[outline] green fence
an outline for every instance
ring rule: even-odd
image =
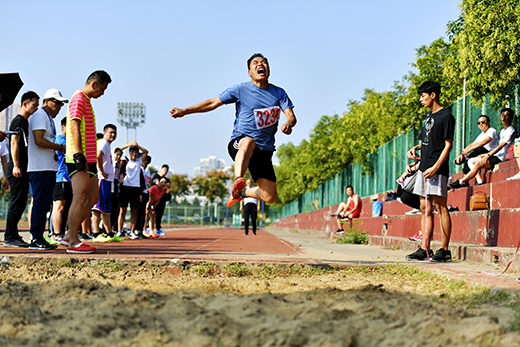
[[[404,172],[406,164],[412,162],[406,158],[406,152],[413,146],[418,144],[417,137],[420,131],[412,128],[407,132],[395,138],[379,148],[377,152],[369,155],[367,161],[368,170],[357,163],[349,166],[333,178],[327,181],[314,190],[307,192],[293,201],[283,206],[281,216],[285,217],[318,209],[339,203],[347,199],[345,189],[346,185],[352,185],[355,192],[361,196],[365,197],[395,189],[397,178]],[[464,98],[460,98],[454,103],[448,107],[456,119],[456,126],[454,142],[454,146],[450,156],[450,167],[451,173],[461,172],[462,166],[455,165],[453,161],[466,145],[472,142],[480,133],[476,120],[483,114],[490,117],[491,125],[499,132],[503,127],[500,121],[500,107],[492,104],[487,99],[478,107],[471,102],[471,97],[467,96],[465,105],[466,113],[464,117]],[[514,99],[514,105],[508,106],[515,110],[520,110],[520,96],[517,89]],[[513,124],[516,130],[520,129],[519,117],[515,117]]]

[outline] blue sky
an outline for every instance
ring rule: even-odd
[[[289,142],[296,144],[308,138],[310,131],[322,115],[340,114],[345,111],[349,99],[360,99],[366,87],[381,91],[388,90],[409,71],[414,60],[415,49],[445,35],[447,21],[456,19],[460,12],[459,1],[441,0],[432,3],[404,0],[330,1],[197,1],[44,1],[2,0],[0,25],[3,47],[0,56],[0,71],[19,71],[25,84],[22,91],[33,90],[42,96],[48,88],[57,88],[69,99],[75,90],[83,87],[86,77],[96,69],[107,70],[113,80],[103,97],[93,101],[99,132],[106,123],[116,123],[118,102],[144,102],[147,108],[146,124],[137,130],[137,142],[150,151],[155,167],[167,162],[175,172],[191,174],[201,159],[212,155],[225,159],[228,166],[233,163],[226,152],[234,117],[234,105],[224,106],[210,113],[190,115],[182,119],[170,119],[169,111],[173,106],[182,108],[216,96],[229,86],[248,80],[246,60],[256,51],[268,56],[271,69],[270,82],[284,88],[294,103],[298,124],[290,136],[277,132],[277,145]],[[116,146],[124,144],[126,130],[120,127]],[[66,113],[64,108],[57,118],[58,122]]]

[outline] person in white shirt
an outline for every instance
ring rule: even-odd
[[[251,197],[246,197],[240,201],[240,211],[243,211],[244,223],[245,231],[244,235],[247,236],[249,231],[249,219],[251,218],[252,227],[253,235],[257,235],[256,231],[257,209],[258,199]],[[252,188],[252,180],[248,179],[246,182],[246,190]]]
[[[476,162],[475,160],[471,160],[471,158],[476,158],[481,155],[488,153],[494,149],[499,145],[499,138],[495,129],[490,126],[490,121],[489,117],[485,115],[481,115],[478,119],[477,124],[482,133],[473,142],[462,150],[461,154],[453,161],[459,165],[464,165],[463,172],[466,175],[472,170]],[[470,186],[467,182],[462,183],[459,181],[454,181],[448,185],[450,188],[455,189]],[[478,183],[483,181],[479,171],[477,171],[476,178]]]
[[[3,172],[4,176],[4,190],[9,190],[9,183],[7,179],[7,159],[8,151],[7,146],[5,140],[4,140],[0,142],[0,158]]]
[[[516,135],[516,130],[511,124],[514,117],[514,112],[509,108],[505,108],[501,110],[501,121],[504,126],[500,133],[499,145],[487,153],[478,156],[469,160],[472,167],[471,171],[466,174],[459,182],[460,186],[468,185],[469,180],[477,175],[481,169],[493,169],[495,165],[505,160],[506,155],[509,148],[513,142]],[[484,183],[477,178],[477,185]]]

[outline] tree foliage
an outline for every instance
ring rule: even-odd
[[[519,82],[520,62],[520,2],[516,0],[463,0],[461,4],[462,11],[460,17],[448,25],[449,33],[455,44],[460,68],[453,64],[447,67],[450,75],[456,75],[460,78],[466,77],[468,91],[478,103],[487,93],[492,100],[504,105],[511,97],[511,88]]]
[[[171,187],[170,189],[172,197],[173,197],[173,201],[176,201],[176,198],[181,196],[188,195],[191,184],[191,181],[188,179],[186,174],[175,174],[170,177],[170,181]]]
[[[212,170],[204,176],[198,176],[193,179],[192,183],[195,191],[198,195],[206,197],[210,203],[214,203],[217,198],[225,198],[228,192],[226,185],[226,183],[230,178],[230,176],[224,172],[219,170]]]

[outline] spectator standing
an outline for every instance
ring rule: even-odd
[[[418,89],[421,104],[430,109],[420,135],[421,143],[408,151],[407,155],[409,159],[416,160],[416,151],[420,150],[420,157],[421,161],[419,167],[413,193],[420,196],[422,218],[421,225],[423,232],[423,240],[417,251],[405,257],[410,260],[425,260],[428,256],[434,261],[451,261],[451,253],[449,249],[449,242],[451,235],[451,221],[447,206],[447,186],[449,171],[448,158],[453,146],[453,140],[455,124],[455,119],[451,113],[440,105],[439,98],[441,87],[439,83],[432,81],[426,81]],[[430,248],[430,244],[433,234],[433,212],[432,199],[435,204],[440,218],[441,228],[442,246],[434,255]]]
[[[30,228],[32,239],[29,249],[34,250],[51,250],[56,248],[56,245],[51,245],[44,237],[45,228],[47,220],[47,213],[49,212],[52,202],[52,195],[56,180],[57,164],[55,157],[55,151],[65,151],[65,146],[56,143],[57,132],[55,126],[54,119],[58,114],[64,104],[70,101],[63,97],[60,91],[56,89],[49,89],[45,94],[43,100],[43,107],[34,113],[30,119],[29,126],[28,169],[30,183],[33,199]]]
[[[111,81],[110,77],[105,71],[99,70],[92,73],[87,79],[86,83],[82,89],[75,92],[70,101],[67,118],[67,142],[66,161],[69,174],[71,178],[73,191],[73,199],[69,214],[69,242],[68,253],[93,253],[95,248],[82,243],[78,238],[79,225],[90,215],[91,207],[98,201],[97,178],[97,167],[96,124],[94,112],[91,103],[92,98],[96,99],[102,96]]]
[[[155,209],[155,214],[156,234],[160,236],[167,235],[162,229],[162,216],[163,218],[166,202],[170,201],[172,197],[171,194],[171,187],[169,183],[163,193],[160,200]],[[164,164],[161,168],[159,172],[154,174],[152,178],[152,185],[157,185],[162,177],[167,177],[169,170],[168,164]]]
[[[20,113],[11,122],[9,130],[18,132],[10,136],[10,157],[7,167],[7,177],[11,190],[11,198],[6,221],[6,230],[3,245],[5,247],[17,247],[28,248],[29,244],[24,241],[19,234],[18,228],[18,224],[25,209],[27,204],[27,198],[29,187],[29,176],[27,172],[28,156],[27,151],[27,147],[29,128],[29,117],[38,110],[39,102],[39,97],[35,92],[31,91],[22,95]]]
[[[151,162],[151,156],[147,155],[146,159],[144,159],[141,167],[140,180],[140,185],[142,190],[140,196],[141,196],[139,206],[137,211],[137,215],[136,230],[139,237],[143,238],[143,230],[144,232],[147,216],[147,206],[149,198],[149,194],[148,189],[151,178],[150,172],[148,166]]]
[[[0,158],[3,172],[4,176],[4,186],[5,190],[9,190],[9,184],[7,178],[7,163],[8,165],[7,155],[9,154],[5,140],[4,140],[0,142]]]
[[[249,231],[249,222],[250,218],[252,227],[253,235],[256,235],[257,207],[258,199],[251,197],[247,197],[240,201],[240,211],[243,211],[244,225],[245,232],[244,235],[247,236]],[[247,178],[246,183],[246,189],[252,189],[252,180]]]
[[[60,150],[56,151],[58,159],[58,170],[56,176],[56,180],[52,196],[54,202],[52,215],[53,233],[50,238],[52,242],[61,242],[61,239],[64,237],[68,218],[68,214],[72,200],[72,187],[65,160],[65,154]],[[61,121],[61,134],[57,136],[56,143],[60,145],[66,146],[66,129],[67,117],[64,117]]]
[[[111,221],[111,230],[117,232],[118,230],[118,225],[119,207],[120,209],[119,200],[119,192],[120,174],[121,164],[120,162],[122,154],[122,150],[118,147],[116,147],[113,152],[114,170],[114,180],[112,185],[111,204],[111,213],[110,217]]]

